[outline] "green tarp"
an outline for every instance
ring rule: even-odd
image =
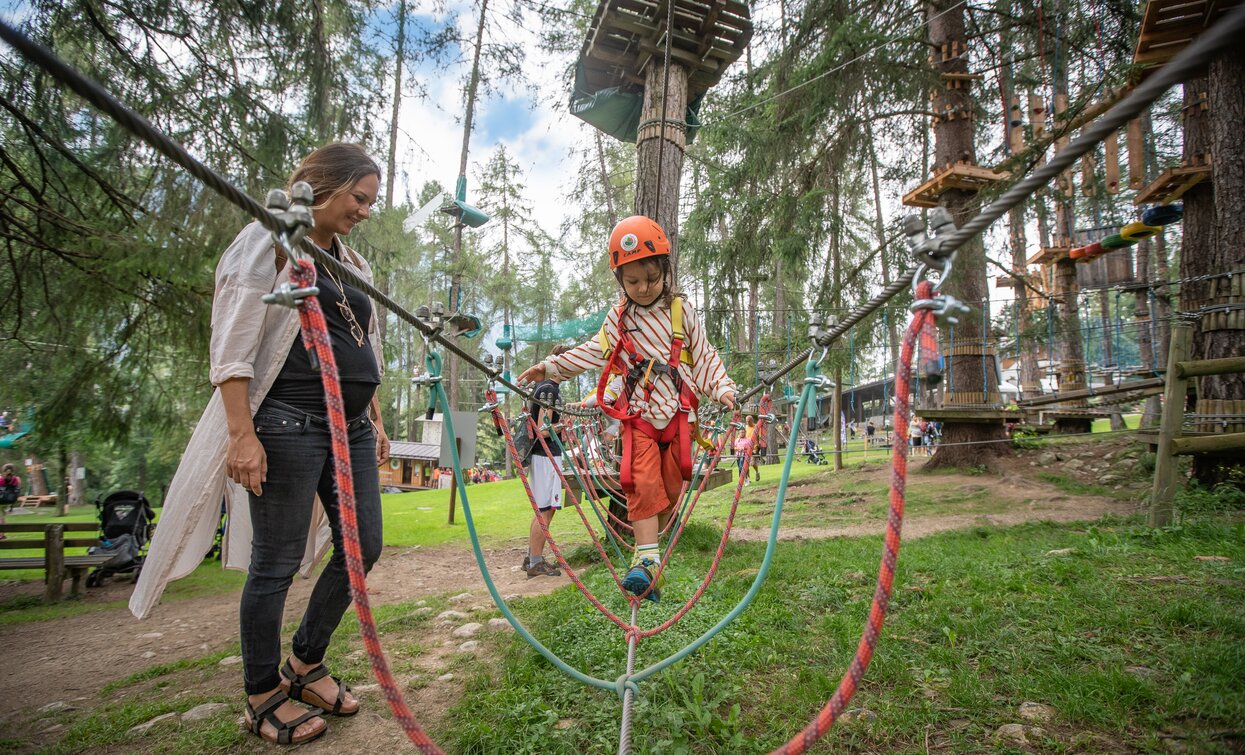
[[[570,113],[621,141],[635,143],[643,105],[643,92],[635,87],[610,87],[594,92],[588,92],[584,80],[582,62],[576,64],[575,83],[570,102]],[[691,144],[701,124],[698,115],[703,95],[689,104],[685,117],[687,125],[687,143]]]
[[[541,325],[517,325],[514,329],[514,340],[518,341],[548,343],[559,341],[572,341],[579,343],[598,332],[609,310],[608,306],[599,312],[582,318]]]

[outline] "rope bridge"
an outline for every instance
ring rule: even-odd
[[[833,695],[802,731],[774,752],[786,754],[802,753],[828,731],[854,694],[875,650],[885,617],[899,552],[906,476],[908,389],[914,350],[921,349],[920,365],[937,364],[933,321],[936,315],[952,321],[959,305],[923,279],[929,267],[948,274],[955,250],[1052,179],[1119,126],[1137,115],[1172,85],[1184,79],[1245,32],[1245,6],[1232,11],[1034,173],[1011,188],[958,230],[928,240],[921,229],[909,229],[910,243],[923,261],[830,329],[816,334],[810,347],[736,397],[737,405],[761,394],[765,406],[770,385],[805,362],[806,374],[793,425],[802,421],[823,379],[812,355],[819,348],[823,358],[830,345],[915,280],[915,314],[904,336],[898,367],[894,422],[899,435],[893,449],[889,517],[877,582],[868,620],[854,657]],[[20,53],[266,227],[292,261],[291,280],[299,288],[279,291],[275,301],[297,307],[304,344],[319,357],[329,417],[350,587],[368,657],[391,711],[411,742],[423,753],[441,753],[414,716],[389,668],[370,609],[362,560],[344,414],[336,367],[324,319],[315,296],[306,296],[316,281],[313,260],[326,266],[414,327],[427,342],[450,351],[486,375],[491,384],[500,383],[531,401],[534,397],[455,344],[439,322],[418,317],[305,240],[280,206],[265,208],[93,82],[5,22],[0,22],[0,36]],[[584,597],[623,631],[628,643],[627,670],[612,681],[595,678],[571,667],[529,633],[502,598],[486,567],[455,445],[449,447],[474,553],[486,586],[498,608],[523,639],[565,674],[588,686],[617,691],[623,703],[619,753],[630,751],[631,709],[640,683],[699,649],[747,608],[763,584],[772,563],[795,447],[788,443],[765,552],[753,584],[738,604],[712,627],[682,649],[642,670],[633,669],[638,641],[670,628],[695,605],[716,574],[751,459],[751,449],[745,450],[745,469],[737,483],[731,514],[711,566],[699,589],[675,615],[659,626],[643,630],[636,621],[642,596],[629,596],[631,619],[625,620],[609,611],[575,574],[551,538],[554,553]],[[713,470],[738,426],[738,414],[727,429],[716,419],[712,429],[712,449],[700,454],[699,464]],[[557,406],[558,411],[580,419],[573,434],[553,438],[561,449],[574,438],[598,440],[588,420],[599,417],[599,411]],[[672,519],[671,549],[675,544],[705,486],[706,474],[694,492],[686,487],[681,512]],[[603,526],[609,531],[619,556],[618,533],[600,514],[592,485],[585,485],[578,461],[573,470]],[[451,438],[454,432],[448,398],[439,378],[429,382]],[[508,424],[497,409],[494,393],[491,410],[511,454],[518,456]],[[425,350],[428,375],[440,377],[441,355],[435,348]],[[530,487],[520,464],[520,476],[531,499]],[[579,504],[575,504],[586,526],[588,521]],[[610,573],[618,584],[617,571],[610,565]],[[599,552],[611,563],[598,541]]]

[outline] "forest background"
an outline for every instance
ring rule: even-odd
[[[477,354],[493,353],[502,325],[544,327],[597,314],[617,297],[602,251],[611,226],[632,211],[636,148],[600,134],[567,113],[574,67],[595,6],[587,0],[482,0],[476,3],[331,1],[202,3],[187,0],[45,0],[3,8],[4,16],[104,86],[253,196],[264,197],[316,144],[342,139],[365,143],[386,170],[377,211],[348,240],[370,259],[380,288],[409,308],[447,297],[452,277],[462,276],[462,308],[491,324],[485,335],[459,343]],[[159,500],[211,390],[206,363],[213,271],[221,251],[249,219],[7,49],[0,56],[0,406],[36,428],[10,456],[46,460],[53,489],[67,468],[86,467],[89,495],[134,487]],[[898,239],[899,197],[930,173],[930,90],[936,86],[923,4],[890,0],[760,0],[750,5],[756,30],[748,49],[701,105],[702,126],[687,154],[681,189],[680,280],[737,381],[750,386],[765,364],[804,348],[810,313],[833,314],[865,299],[909,265]],[[980,165],[1007,159],[1007,103],[1012,92],[1050,98],[1054,71],[1067,76],[1072,110],[1084,109],[1127,78],[1140,7],[1131,0],[939,3],[965,12],[974,84],[974,139]],[[392,315],[385,321],[384,423],[394,439],[415,439],[427,399],[409,381],[423,366],[423,342]],[[902,297],[866,322],[832,356],[830,364],[860,383],[887,373],[905,301]],[[402,228],[415,209],[453,187],[466,114],[476,112],[468,159],[468,200],[493,216],[488,226],[467,233],[456,261],[450,219],[435,212],[416,229]],[[1178,92],[1156,104],[1146,133],[1149,161],[1159,167],[1180,160]],[[1049,328],[1038,310],[1017,323],[1011,288],[983,305],[991,334],[1037,345]],[[1099,224],[1132,218],[1128,197],[1101,193],[1075,200]],[[1037,248],[1050,229],[1037,203],[1011,220],[1021,231],[1021,253]],[[988,259],[1010,270],[1014,234],[1001,224],[984,237]],[[460,409],[480,405],[485,385],[480,375],[466,370],[453,387]],[[1179,236],[1143,263],[1152,281],[1178,268]],[[552,342],[517,342],[512,363],[520,369],[547,353]],[[480,433],[483,459],[498,462],[502,452],[491,433]],[[1110,302],[1087,298],[1088,315]],[[469,86],[478,49],[479,87]]]

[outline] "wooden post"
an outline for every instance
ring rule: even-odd
[[[1029,99],[1031,132],[1033,141],[1038,142],[1045,138],[1046,109],[1041,95],[1035,94],[1030,94]]]
[[[1145,184],[1145,161],[1143,132],[1140,118],[1129,121],[1127,128],[1127,141],[1129,176],[1129,188],[1135,190],[1143,188]]]
[[[1176,367],[1179,362],[1186,360],[1192,342],[1192,327],[1182,323],[1173,325],[1167,365],[1167,382],[1159,430],[1154,480],[1149,518],[1149,525],[1156,528],[1170,525],[1173,515],[1173,505],[1176,486],[1175,472],[1176,460],[1173,450],[1173,441],[1179,436],[1183,420],[1187,389],[1187,379],[1180,376]]]
[[[1019,95],[1012,94],[1008,120],[1008,136],[1011,154],[1017,154],[1024,150],[1023,122],[1022,111]]]
[[[1117,194],[1119,190],[1120,173],[1119,158],[1119,148],[1118,133],[1113,132],[1104,142],[1104,162],[1105,184],[1106,193],[1112,195]]]
[[[451,483],[450,488],[451,491],[450,496],[448,512],[448,524],[454,524],[456,500],[457,482],[456,475],[453,467],[451,467],[450,474]],[[457,450],[459,454],[459,459],[461,459],[461,439],[456,437],[454,441]]]
[[[450,487],[450,494],[447,524],[454,524],[456,500],[457,481],[452,467],[449,473],[451,482]]]
[[[64,575],[64,526],[59,524],[46,526],[44,539],[45,555],[45,573],[46,579],[44,603],[56,603],[61,597]]]

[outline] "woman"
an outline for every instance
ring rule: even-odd
[[[222,487],[229,487],[230,509],[223,562],[249,571],[240,604],[241,645],[247,702],[245,722],[252,733],[276,744],[298,744],[323,735],[327,727],[321,713],[344,716],[358,713],[359,705],[346,686],[328,673],[323,661],[330,639],[350,601],[323,388],[302,342],[296,310],[262,303],[259,297],[289,280],[290,264],[257,222],[241,231],[218,263],[212,318],[211,379],[218,389],[199,423],[173,482],[131,609],[140,618],[151,610],[168,580],[189,572],[207,547],[199,547],[205,504],[219,502]],[[342,385],[363,559],[369,569],[379,556],[382,542],[378,465],[387,462],[389,442],[381,426],[377,395],[382,363],[372,304],[366,295],[323,266],[317,265],[318,299],[327,321]],[[368,263],[338,239],[368,217],[379,190],[379,167],[359,145],[334,143],[316,150],[296,169],[289,182],[308,181],[314,190],[314,226],[307,238],[365,280],[372,280]],[[292,655],[281,665],[280,629],[286,594],[296,571],[308,574],[328,545],[323,522],[332,533],[333,555],[318,579],[293,640]],[[310,712],[292,700],[315,705]]]

